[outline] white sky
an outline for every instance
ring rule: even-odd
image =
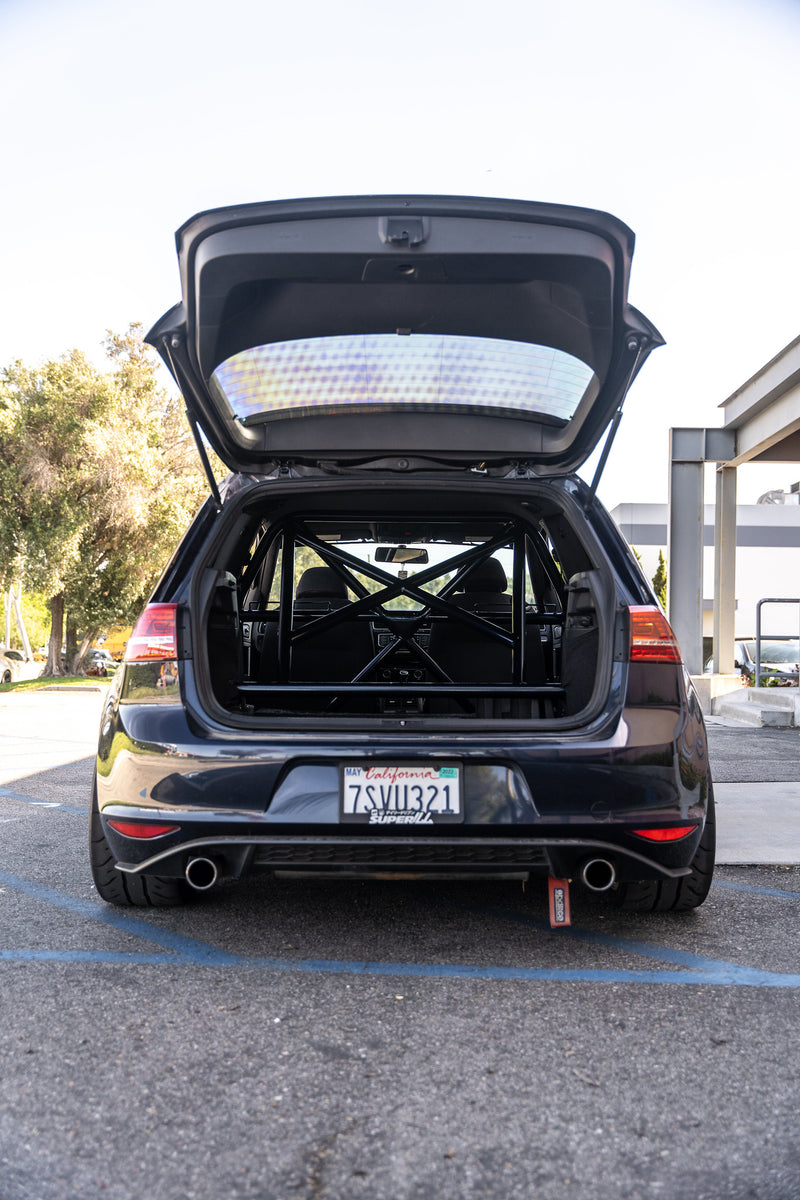
[[[119,6],[104,0],[0,0],[2,188],[0,202],[0,364],[54,357],[76,345],[98,359],[104,331],[140,319],[147,327],[180,297],[172,232],[194,212],[217,205],[307,195],[401,192],[479,194],[525,198],[606,209],[627,222],[638,236],[629,298],[661,329],[668,345],[652,354],[633,390],[599,494],[606,504],[666,500],[668,427],[720,424],[719,403],[800,332],[800,152],[800,4],[792,0],[408,0],[402,3],[250,0],[146,0]],[[740,503],[800,478],[800,464],[740,470]]]

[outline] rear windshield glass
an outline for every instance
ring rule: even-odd
[[[238,353],[220,365],[212,375],[211,388],[227,404],[233,416],[242,421],[297,416],[319,409],[346,410],[358,407],[374,411],[391,407],[425,411],[445,407],[453,411],[497,409],[516,414],[544,416],[560,422],[571,418],[586,392],[596,390],[597,380],[591,368],[573,356],[551,347],[494,339],[432,334],[369,334],[306,339],[260,346]]]

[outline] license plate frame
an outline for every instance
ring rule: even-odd
[[[429,762],[394,760],[382,763],[344,762],[340,763],[339,800],[339,821],[393,829],[429,828],[434,825],[464,823],[463,778],[463,764],[454,760]]]

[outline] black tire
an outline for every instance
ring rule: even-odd
[[[3,673],[2,680],[3,683],[10,683],[12,680],[12,676],[10,670],[7,670]]]
[[[170,907],[182,904],[188,897],[188,888],[182,879],[149,875],[133,875],[118,871],[115,866],[115,859],[104,833],[97,803],[96,779],[92,787],[89,846],[91,871],[98,894],[106,902],[120,906],[159,907]]]
[[[715,862],[715,810],[713,793],[710,793],[704,830],[690,866],[690,874],[677,879],[647,880],[620,884],[615,891],[613,898],[616,905],[624,910],[634,912],[685,912],[699,907],[707,897],[712,881]]]

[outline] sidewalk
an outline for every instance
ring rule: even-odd
[[[718,783],[714,787],[717,810],[717,864],[742,865],[800,865],[800,783],[782,782],[757,783]]]
[[[0,786],[14,780],[94,756],[96,752],[100,719],[107,689],[107,685],[99,684],[97,689],[73,690],[62,689],[0,693]]]
[[[706,717],[710,758],[717,806],[718,862],[733,865],[800,865],[800,733],[797,729],[748,726],[723,717]]]

